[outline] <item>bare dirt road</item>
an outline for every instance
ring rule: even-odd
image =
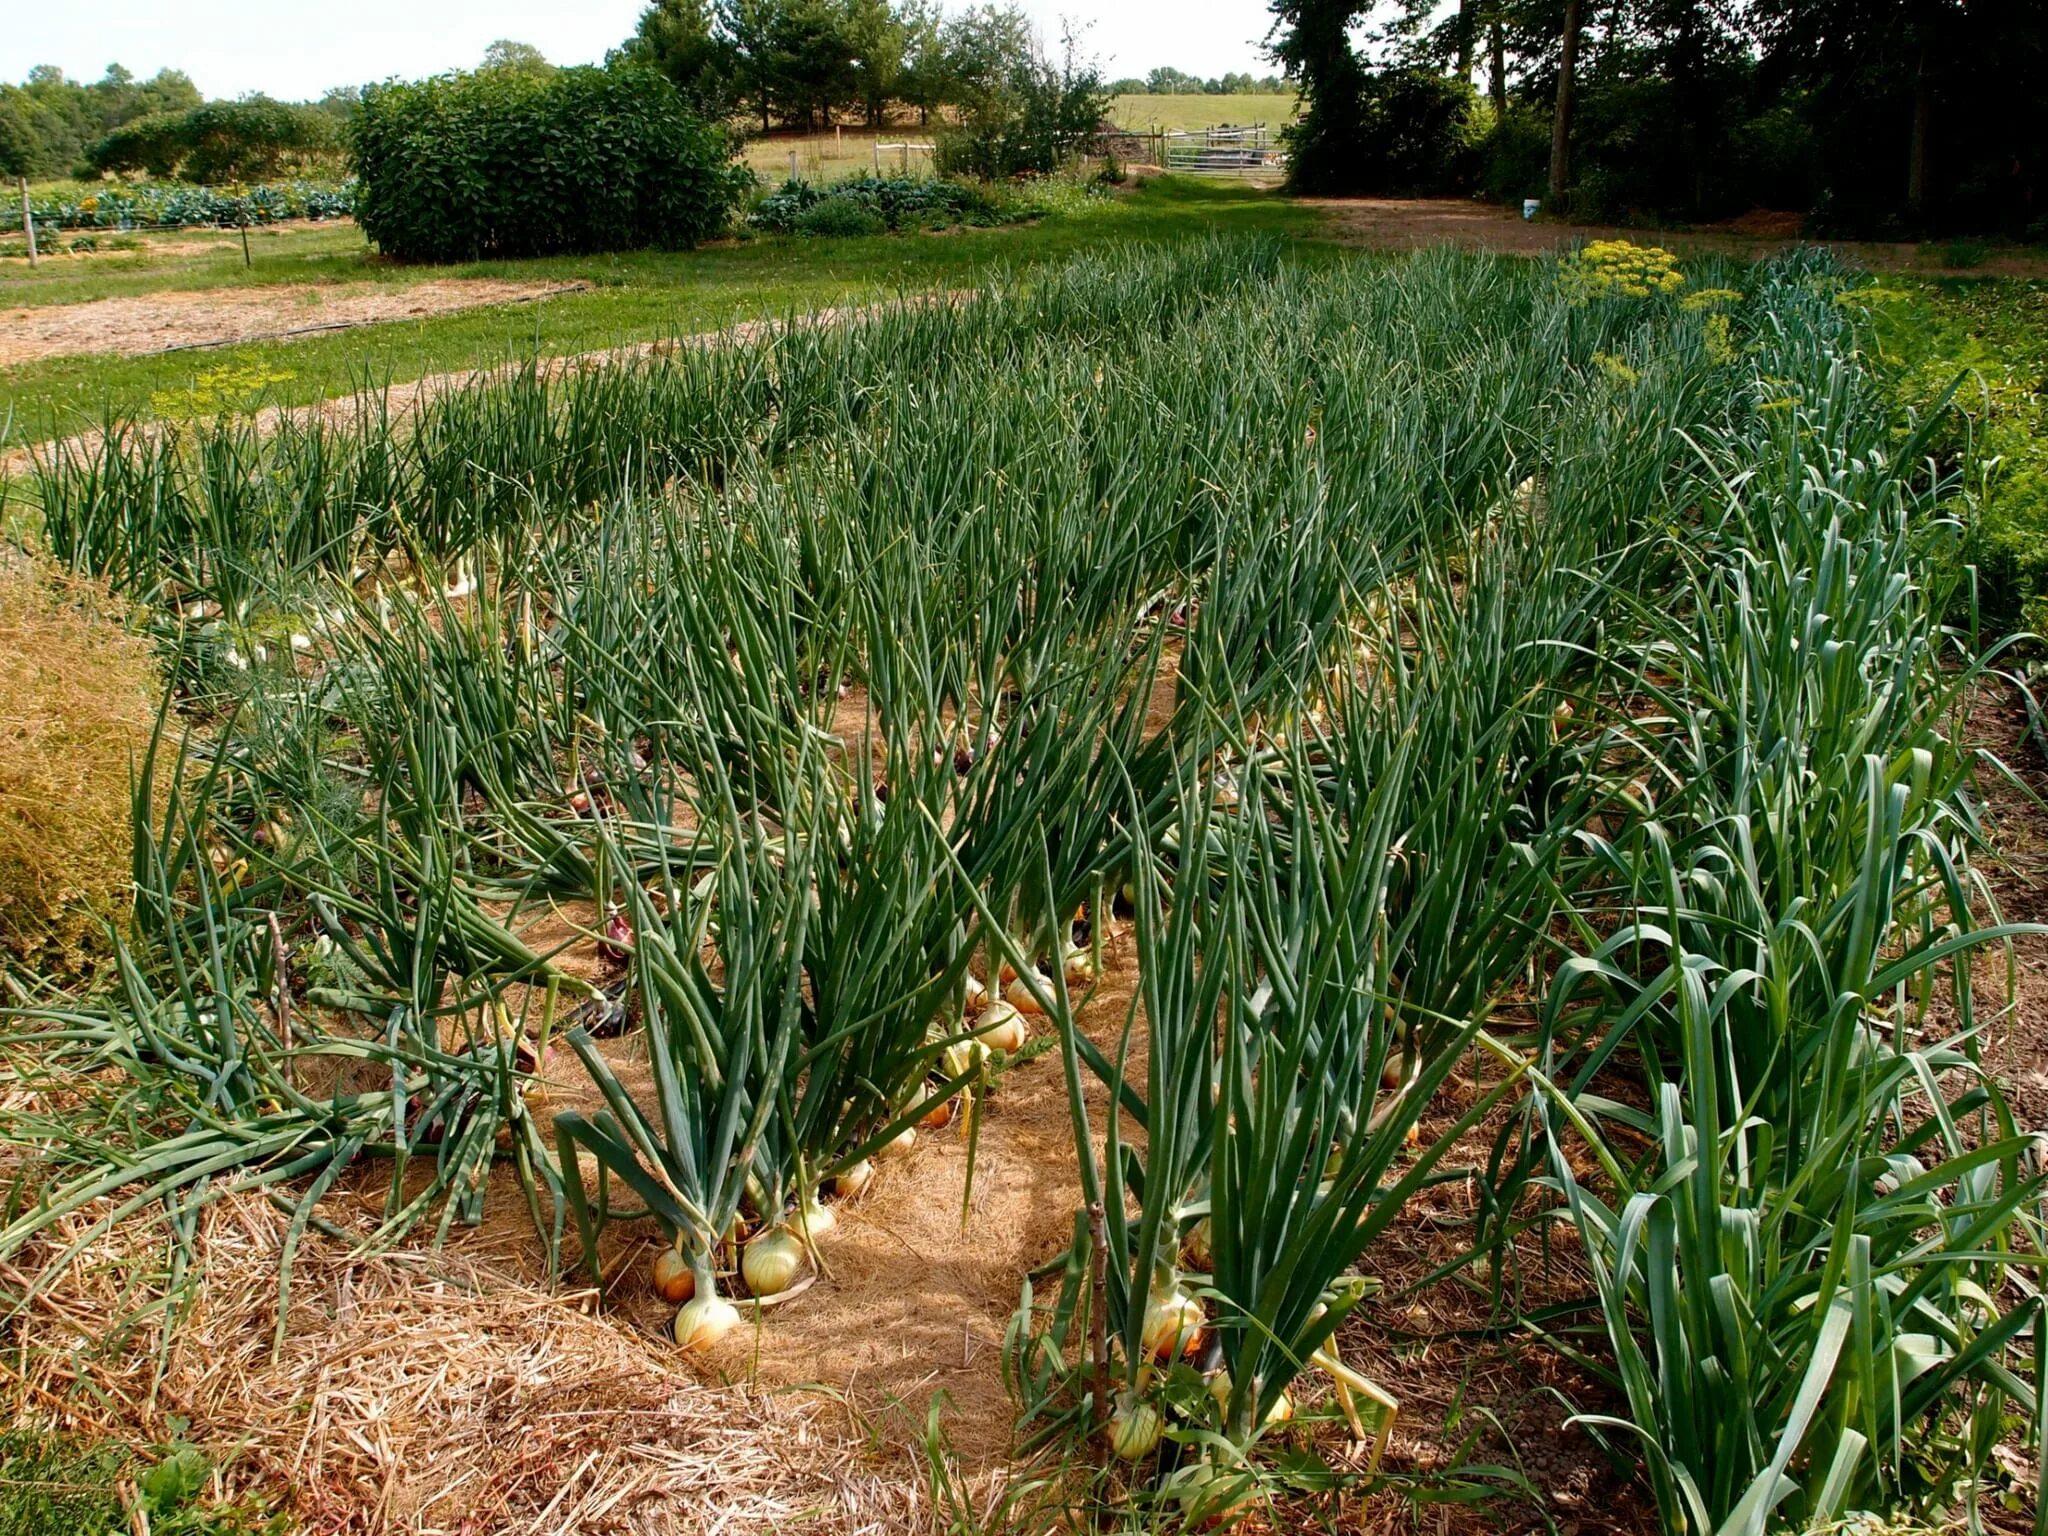
[[[521,302],[587,285],[495,279],[435,279],[409,284],[283,285],[162,292],[102,299],[75,304],[22,307],[0,311],[0,369],[46,358],[91,353],[141,354],[187,347],[206,347],[437,315],[472,308]]]

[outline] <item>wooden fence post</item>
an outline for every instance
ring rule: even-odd
[[[25,175],[18,179],[23,225],[26,237],[29,263],[33,267],[38,264],[38,250],[32,215],[28,185]]]

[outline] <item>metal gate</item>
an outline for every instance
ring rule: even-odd
[[[1264,124],[1246,126],[1224,125],[1201,130],[1162,133],[1162,166],[1171,173],[1246,177],[1283,170],[1286,159]]]

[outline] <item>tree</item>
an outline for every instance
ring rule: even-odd
[[[1368,126],[1364,100],[1365,70],[1352,44],[1351,29],[1362,7],[1354,0],[1272,0],[1276,19],[1271,52],[1300,87],[1305,110],[1285,132],[1290,146],[1289,182],[1295,189],[1312,192],[1341,189],[1351,180],[1360,146],[1365,142]]]
[[[903,55],[897,88],[897,97],[918,111],[921,124],[929,124],[933,112],[953,100],[953,81],[948,61],[945,17],[937,0],[905,0],[896,13],[903,32]]]
[[[843,0],[845,11],[841,36],[849,49],[854,94],[869,126],[880,127],[885,122],[888,103],[898,93],[905,62],[907,26],[888,0]]]
[[[207,103],[181,113],[157,113],[128,122],[96,141],[87,152],[88,164],[97,172],[142,170],[159,177],[175,175],[201,183],[256,179],[275,173],[286,165],[333,152],[340,147],[337,120],[316,106],[284,103],[256,95],[238,101]]]
[[[33,173],[39,148],[25,94],[17,86],[0,86],[0,177],[24,178]]]
[[[1564,207],[1570,185],[1570,142],[1582,13],[1582,0],[1566,0],[1560,40],[1557,91],[1553,121],[1549,178],[1549,197],[1553,206]]]
[[[538,78],[544,78],[555,73],[555,68],[534,45],[510,39],[499,39],[488,45],[484,52],[479,68],[486,71],[496,71]]]
[[[654,0],[641,15],[634,35],[619,51],[620,57],[656,68],[670,79],[693,108],[709,119],[718,120],[731,115],[741,104],[736,55],[731,40],[718,31],[709,0]]]

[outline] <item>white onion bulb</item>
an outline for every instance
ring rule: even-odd
[[[1152,1453],[1161,1441],[1164,1425],[1162,1415],[1151,1403],[1141,1400],[1134,1402],[1125,1399],[1120,1401],[1107,1426],[1107,1434],[1114,1454],[1127,1461],[1136,1461]]]
[[[901,1132],[878,1148],[874,1155],[877,1160],[886,1161],[898,1160],[908,1156],[915,1146],[917,1133],[915,1126],[906,1126]]]
[[[1029,1027],[1021,1010],[1007,1003],[999,1002],[990,1006],[980,1017],[975,1030],[975,1039],[990,1048],[1012,1054],[1022,1049],[1029,1039]]]
[[[787,1229],[778,1227],[753,1238],[743,1250],[741,1272],[750,1292],[757,1297],[773,1296],[787,1290],[796,1280],[802,1269],[805,1253],[802,1242]]]
[[[862,1159],[839,1173],[834,1179],[834,1192],[840,1199],[852,1199],[858,1197],[870,1183],[874,1173],[873,1163],[867,1159]]]
[[[679,1310],[673,1323],[673,1332],[676,1343],[686,1350],[709,1349],[724,1339],[740,1321],[738,1310],[716,1292],[695,1297]]]

